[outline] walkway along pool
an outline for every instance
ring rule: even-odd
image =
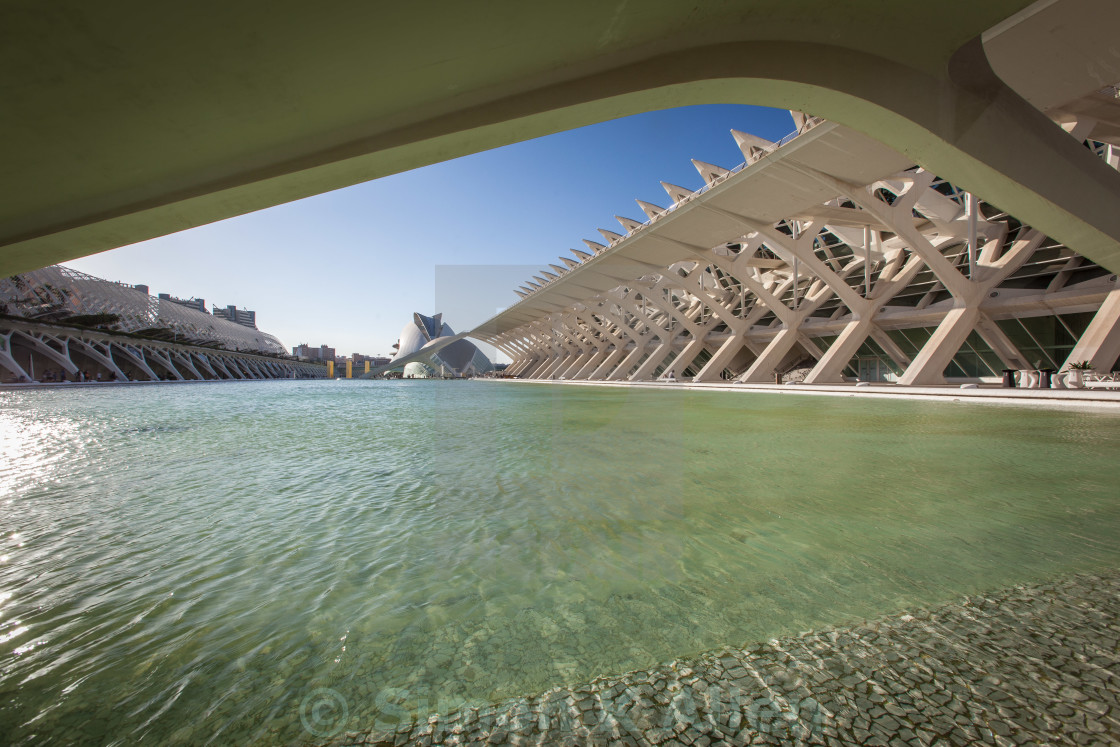
[[[1120,533],[1116,457],[1120,452],[1120,416],[935,402],[462,382],[337,382],[201,383],[193,386],[0,391],[0,742],[201,743],[293,742],[400,723],[415,714],[479,705],[717,649],[944,604],[982,590],[1120,567]],[[307,714],[325,695],[340,718],[324,726]]]

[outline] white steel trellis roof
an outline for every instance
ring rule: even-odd
[[[1056,314],[1059,308],[1094,312],[1093,329],[1106,330],[1114,317],[1098,313],[1107,294],[1114,294],[1115,275],[993,206],[914,165],[908,157],[836,123],[799,119],[797,132],[775,145],[743,133],[733,133],[747,161],[731,170],[693,160],[705,183],[696,192],[662,182],[673,203],[668,209],[638,201],[649,221],[617,218],[627,234],[599,229],[608,244],[586,241],[591,253],[573,250],[579,261],[566,259],[515,291],[521,299],[468,334],[498,346],[513,359],[509,374],[542,378],[647,380],[662,370],[695,371],[693,381],[709,381],[730,371],[739,381],[762,382],[786,363],[812,362],[806,383],[837,381],[854,356],[873,341],[899,372],[899,383],[938,383],[959,349],[983,357],[967,339],[979,335],[991,374],[1027,365],[1027,357],[995,322],[1020,316]],[[1081,338],[1060,321],[1076,342],[1069,361],[1099,357],[1099,365],[1110,366],[1116,358],[1087,331]],[[915,327],[936,327],[935,332],[908,354],[887,333]],[[1087,141],[1113,167],[1120,166],[1114,147]]]
[[[128,285],[98,278],[67,267],[56,265],[0,279],[0,305],[6,306],[6,313],[27,318],[57,321],[80,315],[113,314],[118,317],[113,329],[127,333],[155,332],[157,336],[195,345],[218,346],[235,351],[285,354],[286,350],[280,341],[272,335],[166,300],[159,299]]]

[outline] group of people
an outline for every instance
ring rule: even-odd
[[[92,378],[88,370],[79,370],[72,377],[68,377],[65,370],[59,368],[58,372],[47,370],[40,379],[40,383],[54,383],[73,382],[77,383],[96,382],[101,382],[103,379],[100,371]],[[111,381],[116,379],[115,374],[107,380]]]

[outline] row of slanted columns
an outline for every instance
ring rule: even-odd
[[[0,330],[0,370],[12,381],[33,381],[46,379],[49,370],[51,380],[67,379],[76,381],[92,368],[106,380],[128,381],[135,380],[251,380],[325,376],[325,369],[295,362],[219,351],[207,351],[175,345],[158,345],[107,338],[97,338],[29,328],[10,327]]]
[[[524,378],[621,381],[683,375],[691,365],[695,382],[717,381],[731,371],[740,382],[767,382],[795,361],[810,369],[805,383],[838,383],[857,352],[871,339],[894,362],[902,385],[943,384],[945,370],[973,332],[979,335],[1007,369],[1030,368],[1028,360],[994,320],[1008,317],[1008,297],[1017,304],[1011,315],[1053,315],[1055,298],[1070,308],[1097,308],[1093,319],[1064,364],[1089,360],[1097,369],[1111,369],[1120,354],[1120,296],[1115,277],[1100,277],[1075,289],[1060,284],[1081,262],[1075,255],[1047,290],[1001,289],[1001,285],[1035,255],[1047,237],[1025,226],[1009,237],[1007,223],[983,220],[972,198],[964,206],[932,188],[933,176],[918,169],[866,188],[841,183],[823,174],[810,175],[838,195],[829,204],[777,224],[764,225],[723,208],[706,207],[741,227],[742,235],[714,249],[663,237],[680,250],[680,262],[519,328],[489,338],[513,360],[506,373]],[[934,327],[930,337],[911,358],[886,333],[910,327]],[[934,288],[916,305],[891,303],[923,273],[934,278]],[[831,317],[821,318],[822,306],[839,301]],[[893,199],[880,196],[886,186]]]

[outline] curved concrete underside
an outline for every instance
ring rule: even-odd
[[[1081,147],[1044,114],[1120,80],[1120,59],[1110,52],[1119,9],[1108,0],[1006,0],[906,3],[761,0],[693,5],[664,0],[636,3],[581,0],[552,5],[500,0],[481,5],[454,2],[310,4],[281,0],[160,6],[130,0],[109,5],[6,3],[0,24],[0,83],[6,103],[0,111],[0,273],[8,274],[63,261],[450,158],[640,111],[702,103],[752,103],[805,111],[865,133],[1114,270],[1120,269],[1120,176]]]

